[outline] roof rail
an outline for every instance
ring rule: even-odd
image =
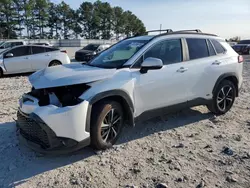
[[[171,29],[163,29],[159,30],[154,30],[146,31],[147,36],[149,33],[156,32],[160,32],[161,33],[162,32],[169,33],[174,31]]]
[[[203,32],[199,29],[195,29],[191,30],[184,30],[174,31],[177,32],[194,32],[201,33]]]

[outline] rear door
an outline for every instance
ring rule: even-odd
[[[40,70],[46,67],[47,67],[50,62],[51,56],[46,51],[46,47],[42,46],[32,46],[32,54],[30,59],[31,61],[32,70],[35,71]]]
[[[189,61],[185,62],[185,66],[184,67],[188,69],[192,74],[191,73],[187,81],[191,83],[191,87],[188,89],[187,93],[188,101],[190,101],[203,98],[203,99],[210,98],[211,98],[211,92],[209,88],[215,83],[214,79],[216,76],[213,70],[213,68],[218,62],[218,58],[216,54],[216,52],[210,40],[208,40],[204,38],[186,38],[187,50],[188,48]]]
[[[8,74],[9,73],[15,73],[30,72],[32,71],[30,61],[29,62],[30,54],[30,47],[28,46],[21,46],[10,50],[4,54],[4,64],[6,68]],[[7,55],[8,53],[12,53],[13,55],[13,57],[6,57],[6,53]]]

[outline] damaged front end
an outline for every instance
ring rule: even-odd
[[[74,85],[41,89],[37,89],[33,88],[29,93],[24,94],[20,101],[20,106],[17,115],[17,127],[21,135],[33,150],[46,153],[48,151],[66,151],[70,148],[76,149],[81,145],[82,147],[90,144],[89,133],[85,128],[88,105],[88,101],[85,101],[79,98],[84,92],[91,87],[86,84],[78,84]]]
[[[43,89],[36,89],[32,88],[31,92],[27,93],[27,95],[30,95],[36,98],[39,102],[38,101],[39,106],[54,105],[59,107],[72,106],[79,104],[79,103],[83,101],[80,99],[79,98],[84,92],[90,88],[91,87],[86,84],[79,84],[75,85],[72,85],[68,86],[58,87]]]

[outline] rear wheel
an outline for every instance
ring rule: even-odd
[[[53,61],[49,64],[49,67],[60,65],[61,65],[61,62],[55,60]]]
[[[91,122],[90,137],[91,135],[91,143],[94,148],[103,150],[112,147],[112,145],[116,142],[119,137],[122,130],[124,119],[123,109],[119,103],[114,101],[105,101],[95,105],[92,111]]]
[[[208,105],[207,106],[209,110],[213,113],[217,115],[221,115],[224,114],[230,110],[234,103],[236,95],[236,88],[234,84],[231,81],[227,80],[223,80],[216,89],[213,96],[212,102]]]

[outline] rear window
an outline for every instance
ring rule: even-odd
[[[225,51],[225,50],[220,43],[216,40],[211,40],[212,43],[218,55],[219,54],[226,52]]]
[[[207,46],[206,39],[195,39],[189,38],[187,39],[186,39],[189,51],[189,56],[190,60],[192,60],[200,58],[208,57],[209,55],[208,47]]]
[[[211,56],[216,55],[216,53],[213,46],[212,45],[210,41],[211,40],[207,40],[208,47],[209,51],[209,55]]]

